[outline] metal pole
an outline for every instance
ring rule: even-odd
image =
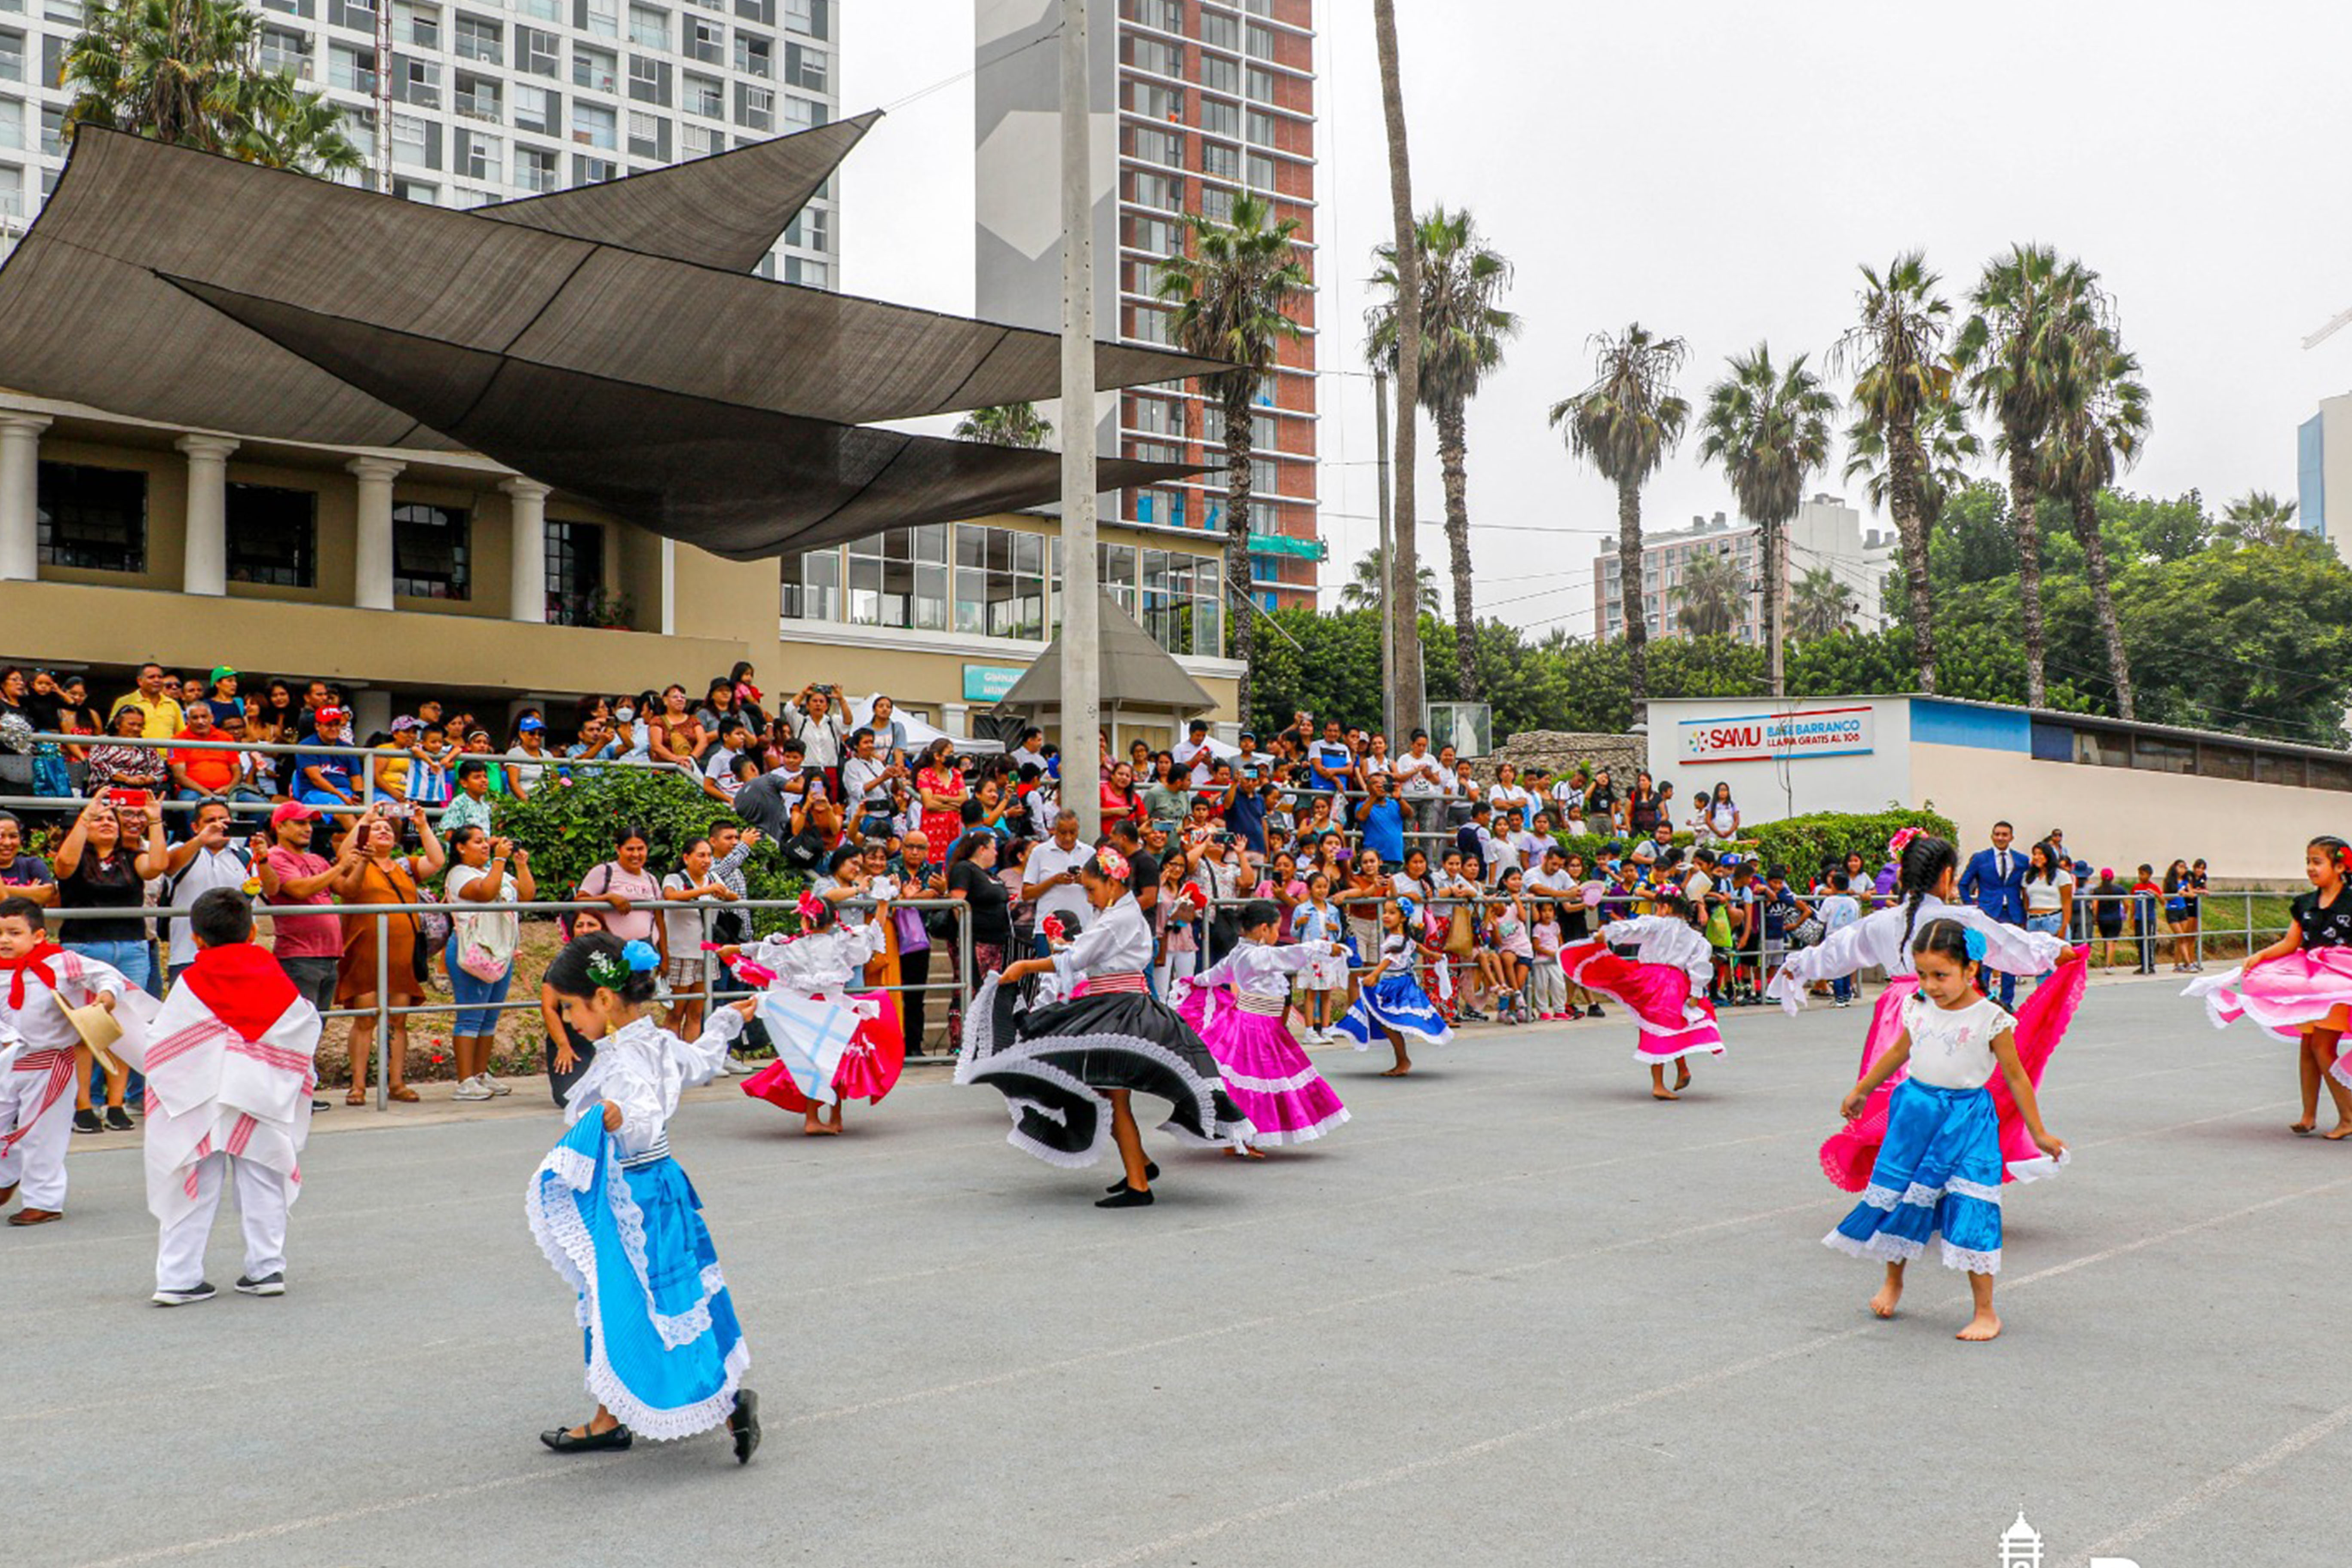
[[[1063,614],[1060,632],[1062,742],[1060,801],[1077,814],[1082,837],[1090,842],[1101,833],[1097,731],[1099,727],[1100,659],[1097,542],[1097,430],[1093,302],[1093,192],[1090,145],[1091,121],[1088,0],[1062,0],[1060,73],[1061,184],[1063,225],[1062,459]]]
[[[1388,399],[1388,378],[1384,370],[1374,371],[1378,485],[1379,560],[1381,585],[1381,637],[1380,656],[1382,700],[1382,728],[1393,747],[1402,745],[1404,739],[1396,732],[1396,626],[1393,585],[1391,572],[1391,531],[1392,528]]]
[[[388,915],[376,916],[375,986],[376,1017],[375,1042],[375,1110],[388,1111],[389,1026],[391,1020],[388,1011]]]

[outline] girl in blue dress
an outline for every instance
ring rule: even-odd
[[[1431,1046],[1447,1046],[1453,1037],[1452,1028],[1416,978],[1417,951],[1444,958],[1443,951],[1415,938],[1422,926],[1421,910],[1411,898],[1384,900],[1379,912],[1382,935],[1379,963],[1364,979],[1352,1005],[1339,1022],[1337,1032],[1353,1040],[1357,1050],[1368,1050],[1375,1032],[1385,1037],[1394,1051],[1395,1064],[1379,1076],[1402,1077],[1412,1070],[1407,1037]]]
[[[726,1425],[739,1462],[748,1462],[761,1437],[756,1394],[741,1384],[750,1358],[693,1186],[670,1155],[667,1127],[684,1090],[719,1073],[752,1009],[750,1001],[717,1010],[698,1040],[689,1044],[661,1027],[652,1016],[660,958],[651,944],[597,932],[577,938],[560,953],[544,976],[568,1024],[598,1045],[593,1059],[572,1086],[565,1110],[572,1130],[539,1166],[525,1194],[530,1230],[557,1272],[577,1292],[589,1391],[599,1405],[588,1423],[542,1433],[541,1441],[559,1454],[627,1449],[636,1435],[670,1441]]]

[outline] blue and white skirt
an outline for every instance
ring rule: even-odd
[[[722,1425],[731,1413],[750,1358],[693,1186],[666,1150],[624,1167],[597,1113],[581,1118],[536,1170],[525,1196],[532,1234],[556,1271],[577,1293],[589,1393],[637,1435],[661,1440],[687,1437]]]
[[[1447,1046],[1454,1036],[1451,1027],[1413,975],[1394,973],[1360,990],[1354,1004],[1337,1024],[1337,1030],[1353,1040],[1358,1050],[1367,1050],[1383,1030],[1392,1030],[1407,1039],[1434,1046]]]
[[[1861,1200],[1823,1242],[1859,1258],[1906,1263],[1923,1253],[1930,1237],[1940,1236],[1943,1264],[1972,1273],[1995,1274],[2000,1268],[2002,1232],[2000,1187],[2003,1169],[1998,1113],[1990,1090],[1937,1089],[1907,1078],[1895,1087],[1888,1104],[1886,1133]]]

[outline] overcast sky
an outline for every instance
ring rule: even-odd
[[[1521,626],[1589,631],[1592,553],[1614,526],[1613,495],[1597,476],[1570,463],[1544,419],[1548,405],[1591,379],[1591,335],[1634,321],[1689,342],[1684,392],[1696,403],[1728,355],[1766,339],[1778,355],[1822,354],[1852,319],[1857,263],[1923,246],[1957,302],[1986,258],[2013,240],[2049,242],[2103,273],[2153,395],[2155,430],[2131,487],[2165,495],[2199,488],[2214,506],[2252,488],[2294,494],[2294,431],[2321,397],[2352,390],[2352,328],[2307,353],[2300,339],[2352,304],[2352,208],[2340,198],[2344,65],[2352,56],[2352,7],[2253,1],[2218,11],[2181,5],[1993,0],[1962,9],[1811,0],[1796,7],[1689,0],[1674,6],[1563,5],[1523,0],[1404,0],[1399,6],[1416,207],[1465,205],[1517,270],[1509,302],[1525,329],[1470,415],[1469,495],[1481,607]],[[1333,582],[1376,540],[1370,382],[1328,372],[1358,369],[1368,249],[1389,234],[1386,160],[1368,4],[1319,0],[1323,516]],[[845,165],[843,286],[851,291],[963,312],[972,307],[971,89],[964,79],[894,110]],[[971,69],[973,0],[851,0],[842,5],[844,111],[892,104]],[[1655,529],[1732,506],[1719,475],[1686,450],[1648,489],[1644,514]],[[1422,469],[1420,541],[1443,572],[1442,497],[1432,454]]]

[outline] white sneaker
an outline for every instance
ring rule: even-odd
[[[488,1100],[493,1097],[493,1091],[479,1076],[461,1080],[455,1092],[454,1099],[464,1101],[476,1101]]]
[[[749,1074],[754,1070],[751,1064],[745,1063],[730,1052],[722,1057],[721,1072],[730,1076],[740,1076]]]
[[[497,1079],[486,1071],[480,1075],[478,1080],[493,1096],[501,1097],[509,1096],[513,1092],[511,1087]]]

